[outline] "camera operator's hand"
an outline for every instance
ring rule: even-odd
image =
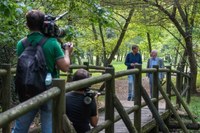
[[[70,56],[73,50],[73,43],[69,42],[67,43],[65,43],[62,47],[64,50],[64,59],[62,58],[57,60],[56,63],[59,69],[63,71],[63,72],[67,72],[69,70],[70,62]]]
[[[68,42],[66,43],[65,43],[63,47],[64,47],[65,53],[68,52],[69,56],[70,56],[73,50],[73,43],[72,42]]]

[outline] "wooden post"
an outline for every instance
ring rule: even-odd
[[[159,97],[158,86],[159,83],[157,82],[161,82],[159,80],[159,71],[158,73],[159,69],[159,66],[158,65],[154,65],[153,68],[155,68],[157,71],[153,73],[153,79],[152,83],[153,81],[152,90],[152,98],[156,98],[156,102],[154,102],[154,105],[157,111],[158,111],[159,99],[158,101]],[[158,124],[156,127],[152,129],[152,132],[157,133],[159,132]]]
[[[181,94],[182,96],[186,96],[187,99],[187,91],[185,91],[187,87],[188,83],[188,77],[187,76],[183,76],[183,80],[182,85],[183,83],[182,88],[183,88]]]
[[[185,110],[188,114],[188,115],[192,121],[193,123],[197,124],[197,123],[193,117],[192,114],[187,106],[184,101],[181,97],[180,93],[174,88],[172,88],[178,99],[184,108]]]
[[[167,66],[165,67],[169,70],[166,74],[166,92],[168,95],[169,100],[171,101],[171,66]],[[165,122],[168,126],[170,122],[170,118],[167,118],[165,121]],[[166,110],[169,110],[170,108],[168,104],[165,105]]]
[[[138,132],[139,133],[141,132],[141,91],[140,87],[143,85],[141,85],[142,83],[141,79],[142,77],[141,72],[142,66],[140,65],[136,65],[135,68],[139,69],[139,72],[135,74],[134,87],[134,94],[135,98],[134,101],[134,105],[138,105],[139,107],[139,109],[138,110],[134,112],[134,125],[136,129]]]
[[[3,75],[2,81],[3,80],[2,97],[2,112],[3,112],[9,109],[10,108],[11,98],[11,78],[12,80],[11,75],[11,65],[9,64],[3,64],[0,66],[4,69],[6,69],[7,73],[4,77]],[[9,133],[10,131],[10,123],[9,123],[3,127],[2,132],[5,133]]]
[[[89,71],[89,63],[87,62],[85,62],[82,64],[86,66],[86,70]]]
[[[70,67],[68,71],[67,82],[68,82],[72,81],[72,76],[73,78],[72,74],[73,76],[73,69],[71,68]]]
[[[61,92],[59,96],[58,96],[54,99],[53,100],[53,128],[52,126],[53,130],[53,133],[62,133],[64,128],[63,127],[63,117],[65,113],[65,80],[63,79],[53,79],[53,86],[55,86],[59,88],[60,88]]]
[[[123,106],[120,102],[116,95],[114,95],[114,103],[115,107],[122,119],[127,128],[130,133],[138,133],[136,129],[132,123],[127,113],[126,112],[126,111]]]
[[[148,106],[153,115],[153,116],[155,119],[158,126],[159,126],[163,133],[169,133],[169,131],[167,127],[164,122],[160,116],[158,111],[155,106],[152,102],[148,95],[146,91],[143,87],[142,85],[141,87],[141,91],[143,98]],[[152,131],[153,133],[158,132],[158,129],[156,128],[155,127]]]
[[[163,90],[161,85],[159,83],[159,89],[162,95],[169,107],[172,112],[176,118],[179,123],[179,124],[183,130],[184,132],[185,133],[189,133],[186,127],[178,114],[172,104],[168,97],[165,93],[164,90]]]
[[[183,85],[184,87],[183,82],[183,76],[180,72],[180,84],[179,82],[180,86],[179,93],[182,93],[183,91]]]
[[[73,126],[72,122],[70,121],[66,114],[64,114],[63,117],[63,123],[64,127],[63,125],[64,130],[63,128],[63,133],[76,133],[76,131]]]
[[[166,66],[167,69],[169,69],[169,72],[167,72],[166,77],[166,92],[168,95],[169,100],[171,101],[171,66]],[[166,109],[169,109],[169,107],[167,103],[166,105]]]
[[[153,88],[152,93],[152,97],[157,99],[155,103],[154,101],[154,104],[157,110],[158,110],[158,101],[159,103],[158,97],[159,99],[158,85],[160,81],[159,80],[159,71],[158,73],[159,69],[159,66],[158,65],[154,65],[153,68],[156,68],[157,71],[153,73],[153,86],[152,90]]]
[[[181,83],[180,85],[181,77],[179,72],[177,73],[176,82],[176,87],[178,91],[179,93],[180,91]],[[176,97],[176,104],[178,104],[179,109],[181,106],[179,99]],[[177,68],[178,70],[180,69],[178,68]]]
[[[106,67],[106,73],[110,73],[112,76],[112,78],[110,80],[106,81],[105,86],[106,87],[105,92],[106,90],[105,97],[105,120],[109,120],[112,121],[111,127],[110,125],[109,127],[105,129],[105,133],[114,133],[114,96],[113,96],[115,93],[115,76],[114,67]]]
[[[190,76],[190,78],[188,78],[188,83],[187,84],[189,87],[187,95],[187,103],[189,104],[191,100],[191,73],[189,74]]]

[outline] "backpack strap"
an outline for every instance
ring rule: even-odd
[[[29,42],[27,37],[26,37],[22,40],[22,44],[24,48],[29,47],[27,46],[31,46],[31,42]],[[39,45],[42,47],[44,45],[48,38],[46,37],[44,37],[36,44]]]
[[[25,48],[32,45],[31,44],[30,42],[29,42],[27,37],[26,37],[22,40],[22,44],[24,48]]]
[[[47,37],[43,37],[37,44],[37,45],[42,47],[44,45],[48,38]]]

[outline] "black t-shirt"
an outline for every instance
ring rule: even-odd
[[[89,130],[90,130],[90,124],[89,126],[90,119],[92,116],[96,116],[96,104],[95,100],[91,100],[93,101],[89,104],[88,105],[84,103],[84,94],[82,94],[75,92],[70,92],[66,94],[66,113],[70,120],[73,124],[74,127],[77,132],[78,133],[84,133]]]

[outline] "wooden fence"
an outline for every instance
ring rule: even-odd
[[[186,94],[188,104],[190,100],[190,79],[189,75],[180,72],[176,70],[171,70],[170,66],[166,68],[159,68],[156,65],[154,68],[144,69],[141,68],[141,65],[137,65],[135,69],[121,71],[115,72],[113,66],[107,67],[103,67],[89,66],[87,63],[79,66],[73,65],[71,67],[71,73],[73,69],[77,69],[82,68],[89,70],[90,72],[98,70],[98,72],[103,72],[103,74],[99,76],[92,77],[87,79],[66,83],[64,79],[53,79],[53,87],[46,91],[10,109],[10,96],[11,98],[10,89],[11,79],[15,72],[15,69],[11,68],[10,65],[3,65],[0,70],[0,74],[3,78],[2,103],[2,112],[0,116],[0,127],[4,133],[10,133],[10,123],[17,118],[22,115],[28,112],[32,109],[38,107],[46,102],[51,99],[53,100],[53,133],[72,132],[69,127],[67,129],[65,124],[70,125],[66,120],[65,109],[65,93],[70,91],[79,89],[81,85],[81,87],[85,87],[93,85],[99,83],[105,83],[105,120],[103,123],[99,123],[98,126],[90,130],[89,132],[96,133],[101,131],[105,128],[105,133],[114,133],[114,123],[122,119],[130,133],[136,133],[147,132],[153,128],[154,132],[158,132],[158,127],[163,133],[168,133],[169,130],[164,121],[164,117],[163,119],[158,112],[158,101],[164,98],[167,104],[166,109],[173,113],[184,133],[188,133],[188,130],[178,114],[175,109],[171,102],[171,96],[175,94],[177,103],[180,107],[182,105],[194,124],[197,124],[186,104],[181,97]],[[115,79],[121,77],[126,76],[131,74],[135,74],[135,100],[133,106],[129,110],[125,110],[117,97],[115,93]],[[141,110],[144,106],[148,106],[152,113],[154,117],[157,124],[150,128],[142,128],[141,123]],[[154,82],[153,83],[153,97],[154,98],[150,99],[147,93],[142,85],[142,73],[153,73]],[[158,80],[158,72],[166,72],[166,90],[165,92]],[[176,74],[176,85],[173,84],[171,79],[173,74]],[[134,113],[134,121],[131,121],[127,114]],[[119,116],[114,116],[114,107],[119,112]],[[163,95],[159,98],[159,91]],[[71,74],[67,74],[69,80]],[[141,102],[142,97],[145,102]]]

